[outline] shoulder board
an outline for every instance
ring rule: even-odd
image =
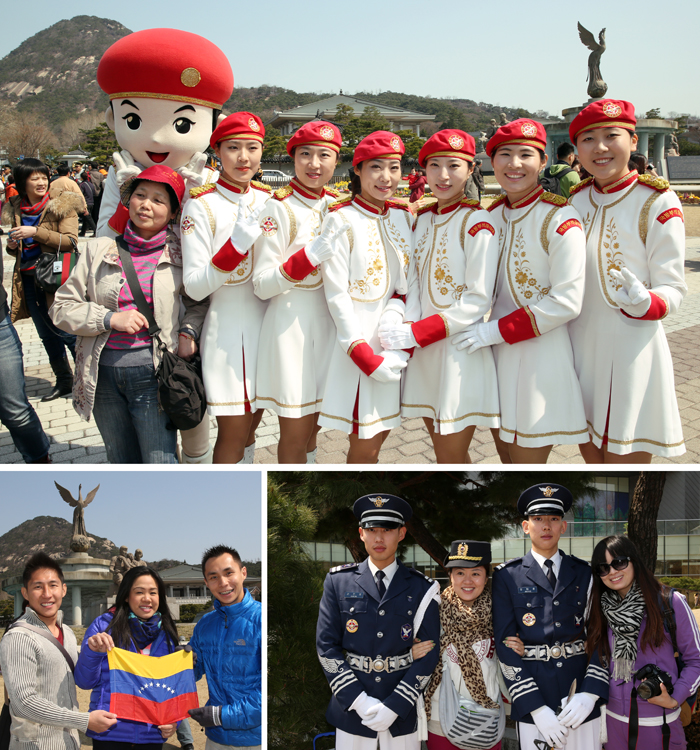
[[[430,212],[434,204],[424,204],[417,209],[414,214],[417,217],[425,213]]]
[[[359,563],[348,563],[343,565],[337,566],[330,569],[329,573],[336,573],[345,570],[355,569],[359,567]]]
[[[189,194],[191,198],[197,198],[209,193],[214,192],[217,186],[213,183],[208,183],[201,186],[195,187],[190,189]]]
[[[258,181],[253,180],[250,184],[253,188],[267,193],[272,195],[273,190],[270,186]]]
[[[333,188],[326,186],[325,188],[325,192],[336,198],[336,199],[340,197],[340,191],[337,190]]]
[[[482,209],[483,208],[481,204],[478,200],[471,199],[466,197],[461,201],[460,205],[466,207],[476,210]]]
[[[329,205],[327,210],[330,212],[334,212],[341,208],[350,204],[352,200],[352,196],[347,196],[334,202]]]
[[[541,201],[546,203],[560,207],[567,205],[568,203],[567,199],[563,196],[558,195],[545,191],[541,197]]]
[[[502,563],[497,566],[496,569],[497,570],[504,568],[522,560],[522,557],[516,557]]]
[[[570,188],[570,196],[574,195],[586,187],[592,184],[594,179],[593,177],[588,177],[578,183]]]
[[[408,570],[412,573],[427,581],[432,584],[435,580],[433,579],[421,572],[416,569],[409,567]]]
[[[279,200],[277,201],[282,201],[290,196],[293,192],[293,188],[290,186],[285,186],[274,191],[273,195],[274,199]]]
[[[670,183],[666,180],[662,178],[644,174],[638,176],[638,181],[643,184],[659,192],[665,192],[670,188]]]
[[[567,557],[572,560],[578,563],[587,567],[590,567],[590,561],[580,558],[574,555],[569,554]]]
[[[403,210],[409,213],[413,213],[409,207],[408,204],[399,201],[391,200],[391,199],[386,201],[386,205],[390,208]]]
[[[490,212],[492,211],[506,201],[507,195],[503,193],[486,209]]]

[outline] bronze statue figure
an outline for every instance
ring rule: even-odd
[[[582,26],[579,21],[578,26],[579,35],[582,42],[591,52],[588,59],[588,86],[587,93],[592,98],[600,98],[604,97],[607,91],[607,85],[602,78],[600,70],[600,58],[606,49],[605,40],[605,27],[600,31],[598,42],[596,42],[594,35]]]
[[[54,481],[54,483],[58,490],[63,500],[71,506],[75,508],[73,516],[73,532],[71,540],[70,549],[75,552],[87,552],[90,546],[91,541],[87,535],[84,518],[84,509],[94,498],[99,489],[100,485],[95,488],[83,499],[81,491],[82,485],[79,485],[79,496],[77,500],[72,496],[71,492]]]

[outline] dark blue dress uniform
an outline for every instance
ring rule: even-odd
[[[440,631],[438,603],[433,599],[428,606],[417,634],[413,632],[414,616],[424,596],[434,583],[421,573],[398,562],[398,567],[381,601],[376,582],[366,560],[359,564],[352,563],[332,569],[326,576],[317,627],[317,653],[333,694],[326,715],[328,722],[349,734],[372,738],[378,734],[362,724],[358,712],[347,710],[363,690],[399,715],[388,731],[395,737],[413,733],[417,727],[416,701],[428,682],[438,660],[439,649],[435,648],[422,658],[410,663],[408,658],[414,639],[439,641]],[[371,672],[358,669],[358,655],[363,657],[362,666],[374,665]],[[391,661],[389,672],[378,660]]]
[[[512,699],[511,718],[518,722],[534,723],[530,712],[544,705],[556,711],[569,692],[573,679],[577,680],[576,691],[594,694],[606,702],[608,697],[608,671],[601,666],[597,651],[589,663],[584,648],[584,617],[591,574],[588,562],[558,551],[562,559],[554,590],[538,562],[531,553],[504,563],[493,572],[492,587],[494,633],[498,658]],[[505,638],[517,634],[525,644],[525,655],[521,657],[502,643]],[[586,721],[594,719],[600,715],[600,699]]]

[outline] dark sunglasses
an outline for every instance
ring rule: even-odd
[[[611,572],[611,567],[616,571],[620,571],[625,569],[629,566],[630,558],[628,557],[618,557],[613,559],[611,563],[605,563],[597,565],[595,572],[601,578],[606,576]]]

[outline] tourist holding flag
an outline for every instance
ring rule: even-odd
[[[167,723],[156,724],[159,704],[175,697],[172,685],[155,690],[152,678],[157,677],[158,687],[166,676],[160,663],[153,666],[154,671],[141,668],[141,685],[138,684],[138,668],[128,654],[118,653],[121,659],[118,663],[109,652],[114,648],[151,657],[162,657],[175,652],[179,641],[175,625],[168,609],[163,581],[155,570],[145,565],[130,569],[125,575],[117,593],[115,606],[94,620],[85,633],[82,649],[75,669],[75,679],[78,687],[92,690],[90,702],[91,710],[113,706],[118,717],[117,723],[105,732],[99,733],[88,730],[87,735],[92,738],[94,750],[119,750],[134,745],[147,745],[153,749],[176,732],[176,721],[171,717]],[[178,718],[186,718],[186,709],[197,705],[193,671],[189,662],[189,673],[194,693],[194,701],[185,707]],[[191,654],[182,655],[191,662]]]

